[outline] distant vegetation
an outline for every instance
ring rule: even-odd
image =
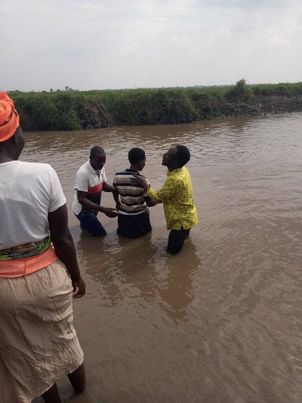
[[[95,128],[119,125],[170,124],[184,123],[224,116],[235,116],[297,111],[302,111],[302,83],[288,84],[271,84],[247,85],[245,80],[240,80],[233,86],[192,87],[182,88],[139,89],[119,90],[79,91],[66,87],[64,91],[23,92],[17,91],[10,92],[20,114],[22,127],[26,130],[74,130],[82,128]]]

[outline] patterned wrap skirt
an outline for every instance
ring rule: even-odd
[[[27,276],[12,278],[0,278],[0,402],[5,403],[29,403],[49,389],[59,378],[76,370],[83,363],[84,357],[73,325],[72,288],[71,280],[62,262],[58,260],[48,266]]]

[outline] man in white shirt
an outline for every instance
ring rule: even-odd
[[[75,189],[74,199],[72,209],[77,218],[79,219],[82,229],[87,231],[95,236],[106,236],[106,231],[97,217],[98,212],[102,212],[109,217],[115,217],[118,215],[115,209],[100,206],[102,191],[114,193],[112,186],[107,183],[107,180],[104,166],[106,161],[106,154],[103,148],[98,146],[93,146],[90,151],[90,157],[88,161],[80,167],[76,174],[74,189]]]

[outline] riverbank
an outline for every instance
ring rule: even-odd
[[[219,117],[253,116],[271,113],[297,112],[302,111],[302,83],[247,85],[244,80],[240,80],[233,86],[146,89],[83,91],[76,91],[67,87],[64,91],[23,92],[15,91],[10,93],[21,116],[22,125],[23,129],[28,131],[43,130],[66,130],[89,129],[114,126],[131,125],[145,125],[186,123]]]

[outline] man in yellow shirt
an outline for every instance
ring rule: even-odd
[[[141,177],[135,179],[135,181],[145,188],[147,195],[151,200],[155,204],[162,202],[163,203],[167,227],[170,231],[167,248],[167,252],[174,254],[180,253],[185,240],[189,235],[190,229],[198,223],[198,219],[196,207],[193,201],[192,190],[192,185],[189,172],[185,165],[190,159],[190,152],[186,146],[182,145],[176,145],[171,147],[163,157],[162,164],[168,168],[167,178],[163,186],[160,190],[156,191]]]

